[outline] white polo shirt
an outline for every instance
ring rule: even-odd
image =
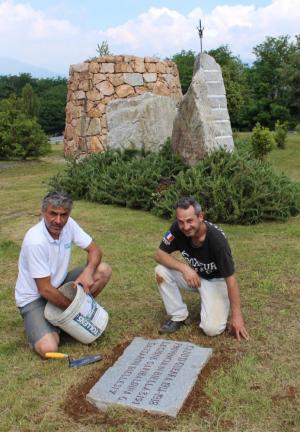
[[[34,278],[41,278],[50,276],[52,285],[57,288],[61,285],[67,275],[69,263],[71,256],[71,249],[73,243],[84,249],[88,247],[93,240],[70,216],[60,235],[59,239],[54,239],[50,234],[45,226],[44,219],[30,229],[26,234],[22,244],[19,260],[19,272],[16,284],[15,297],[17,306],[22,307],[40,297]]]

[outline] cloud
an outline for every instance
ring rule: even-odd
[[[74,37],[77,37],[80,33],[76,27],[66,20],[54,19],[49,19],[43,12],[35,10],[28,4],[14,3],[11,1],[5,1],[0,4],[0,37],[1,41],[0,56],[12,57],[22,61],[28,62],[37,65],[48,67],[54,62],[54,67],[59,66],[59,62],[54,59],[59,55],[64,55],[65,50]]]
[[[263,42],[267,36],[294,35],[299,33],[300,11],[300,0],[274,0],[266,7],[257,8],[250,4],[252,0],[249,0],[249,5],[239,5],[233,6],[227,5],[215,7],[209,14],[204,14],[200,8],[195,9],[185,16],[173,10],[165,8],[151,8],[135,20],[131,20],[118,27],[111,28],[104,32],[99,33],[102,38],[106,39],[113,50],[120,52],[124,51],[141,55],[147,55],[157,53],[162,57],[171,55],[184,49],[190,49],[199,52],[199,40],[196,28],[200,18],[204,27],[203,47],[207,50],[216,48],[222,45],[228,45],[231,51],[245,60],[253,58],[252,49],[257,45]]]
[[[196,17],[186,17],[176,11],[165,8],[150,8],[147,12],[138,16],[136,20],[131,20],[122,25],[113,28],[109,28],[106,32],[100,32],[99,35],[108,40],[109,44],[116,48],[120,53],[127,53],[143,55],[152,55],[156,53],[163,55],[170,54],[179,49],[188,42],[191,36],[191,22],[196,37]]]
[[[151,56],[155,54],[161,57],[169,57],[183,49],[199,51],[199,39],[197,29],[200,17],[204,26],[204,34],[203,45],[205,50],[216,48],[222,45],[228,45],[231,51],[236,55],[240,55],[242,60],[250,60],[253,47],[263,42],[267,36],[294,35],[299,33],[300,11],[300,0],[272,0],[268,6],[258,8],[252,5],[250,0],[248,5],[228,5],[218,6],[206,14],[199,8],[195,8],[185,15],[173,9],[162,7],[152,7],[138,16],[118,26],[102,29],[83,29],[72,23],[70,19],[50,18],[45,12],[35,9],[29,4],[9,0],[0,2],[0,36],[1,40],[0,57],[12,57],[24,62],[30,63],[53,70],[67,72],[68,66],[73,63],[78,63],[96,54],[96,44],[107,39],[111,51],[115,54],[130,54],[144,56]]]

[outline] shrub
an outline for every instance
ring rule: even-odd
[[[48,138],[35,118],[29,118],[20,110],[19,101],[15,98],[11,98],[0,102],[0,159],[6,159],[16,158],[19,159],[25,159],[29,157],[35,157],[46,154],[51,150]]]
[[[253,154],[251,142],[251,135],[250,133],[246,135],[241,135],[237,133],[233,135],[234,141],[235,151],[239,153],[242,156],[248,157],[252,155]]]
[[[263,160],[268,153],[273,149],[275,143],[272,134],[268,128],[262,127],[258,122],[254,128],[253,127],[251,138],[251,143],[253,154],[255,158]]]
[[[136,151],[132,152],[109,151],[99,154],[94,154],[87,157],[79,162],[73,161],[69,162],[64,172],[50,180],[50,185],[51,189],[63,189],[71,193],[74,198],[82,198],[98,202],[110,204],[116,204],[134,208],[141,208],[147,210],[152,209],[156,191],[160,188],[162,180],[167,183],[175,182],[175,176],[185,167],[178,157],[171,153],[169,142],[157,153],[150,153],[146,155]]]
[[[288,129],[287,124],[286,122],[282,123],[280,121],[276,121],[275,125],[274,138],[278,148],[284,149],[286,146],[286,141]]]
[[[300,208],[300,188],[285,176],[276,174],[269,163],[242,155],[236,152],[232,154],[221,151],[216,152],[192,168],[187,169],[178,158],[170,152],[168,145],[158,153],[145,155],[126,152],[109,151],[99,154],[94,154],[78,162],[70,161],[61,174],[51,179],[50,184],[51,189],[63,189],[71,193],[74,198],[81,198],[107,204],[114,204],[151,211],[157,215],[170,218],[174,215],[174,204],[179,197],[185,195],[194,195],[202,204],[208,218],[216,222],[252,224],[265,220],[283,220],[298,213]]]
[[[300,209],[300,188],[286,176],[276,174],[269,163],[254,159],[246,158],[236,153],[230,154],[223,151],[218,151],[192,168],[180,173],[177,178],[176,183],[158,195],[154,204],[153,212],[157,215],[169,218],[174,216],[174,204],[180,196],[192,195],[199,200],[206,212],[207,218],[216,222],[252,224],[265,220],[285,220],[291,215],[297,214]]]

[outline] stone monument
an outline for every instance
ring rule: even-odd
[[[192,389],[201,370],[207,362],[212,354],[212,349],[198,346],[191,343],[160,339],[156,340],[148,340],[140,337],[136,337],[113,366],[107,370],[86,396],[87,400],[100,409],[104,410],[115,405],[162,415],[175,417]]]
[[[108,136],[112,132],[110,139],[112,149],[117,147],[117,133],[112,128],[117,122],[113,115],[116,111],[116,106],[122,108],[122,115],[117,115],[118,120],[126,118],[122,129],[122,143],[119,139],[120,149],[129,143],[131,147],[136,146],[137,140],[142,137],[144,141],[140,146],[148,147],[162,145],[167,137],[171,135],[171,131],[175,114],[175,105],[182,97],[181,88],[176,64],[168,60],[163,61],[156,58],[119,55],[121,56],[102,56],[74,65],[70,66],[66,112],[66,123],[64,137],[64,151],[66,156],[72,156],[76,157],[90,153],[107,150]],[[151,120],[145,118],[149,112],[153,114],[159,103],[163,103],[167,110],[165,116],[148,116]],[[160,97],[160,99],[149,97],[146,105],[145,99],[141,98],[142,105],[140,111],[136,101],[137,97],[147,92]],[[140,137],[136,135],[137,128],[136,119],[132,119],[132,108],[133,104],[143,132]],[[107,116],[108,105],[110,105],[110,125],[108,125]],[[136,99],[131,103],[125,104],[130,98]],[[119,105],[112,104],[117,100],[121,100]],[[127,137],[123,136],[127,127]],[[135,134],[131,134],[135,128]]]
[[[142,95],[126,99],[116,99],[108,103],[106,114],[108,132],[107,139],[107,149],[135,149],[156,152],[172,134],[173,122],[177,112],[177,101],[175,97],[168,97],[146,92]]]
[[[226,94],[222,76],[221,68],[212,57],[204,53],[200,53],[196,58],[191,85],[181,101],[174,123],[171,144],[173,151],[181,156],[185,163],[191,166],[195,165],[198,161],[208,156],[208,154],[217,149],[222,148],[230,152],[234,150],[234,145],[230,121],[227,106]]]

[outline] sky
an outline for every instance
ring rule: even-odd
[[[11,59],[49,70],[62,76],[67,76],[70,64],[76,64],[96,55],[97,44],[107,40],[111,52],[116,55],[121,54],[144,56],[171,57],[182,50],[192,50],[199,53],[200,45],[197,28],[200,18],[204,27],[203,50],[214,49],[226,44],[233,54],[240,57],[243,62],[250,63],[255,59],[253,48],[264,41],[267,36],[277,37],[281,35],[290,35],[292,40],[295,35],[300,33],[300,0],[122,0],[83,0],[26,0],[0,0],[0,59]]]

